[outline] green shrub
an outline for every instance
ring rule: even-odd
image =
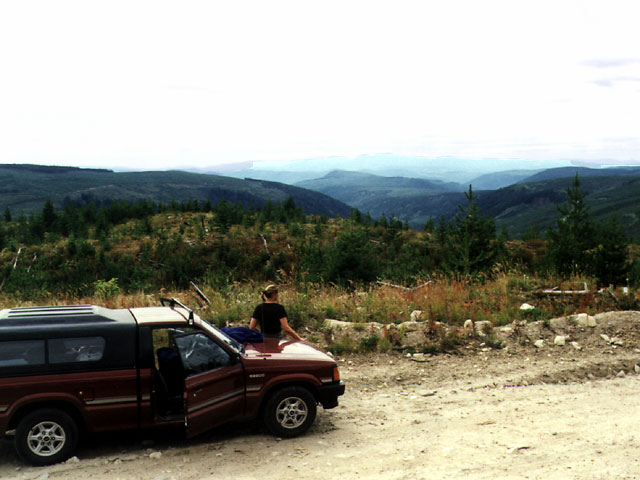
[[[456,350],[459,345],[463,344],[461,340],[455,332],[451,332],[443,336],[440,341],[440,352],[447,352]]]
[[[338,314],[337,310],[333,306],[329,305],[324,307],[324,316],[327,318],[336,319]]]
[[[502,340],[496,338],[495,336],[491,335],[485,342],[487,346],[493,349],[502,349],[504,345],[503,344]]]
[[[118,284],[118,278],[112,278],[107,281],[102,280],[98,280],[94,283],[95,295],[102,299],[106,299],[111,298],[121,293],[121,290]]]
[[[421,350],[422,353],[426,354],[435,355],[439,353],[439,349],[438,345],[434,344],[429,344],[424,346]]]
[[[328,346],[328,351],[335,355],[338,355],[357,352],[357,349],[355,343],[350,337],[343,337],[339,342],[333,343]]]
[[[368,337],[364,337],[360,339],[360,346],[362,351],[369,352],[374,351],[378,345],[379,337],[373,335]]]
[[[536,308],[532,310],[519,310],[518,316],[520,320],[525,320],[529,322],[540,321],[545,321],[553,318],[553,313],[539,308]]]
[[[392,344],[388,337],[385,337],[379,340],[377,345],[378,351],[384,353],[390,351],[392,348]]]

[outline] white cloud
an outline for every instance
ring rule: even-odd
[[[640,35],[635,24],[640,6],[630,1],[567,1],[561,2],[465,1],[435,2],[325,1],[154,2],[133,0],[124,2],[46,1],[4,2],[0,7],[0,60],[4,72],[0,79],[0,162],[70,163],[79,165],[136,166],[143,168],[226,163],[235,161],[289,159],[328,155],[352,155],[385,151],[428,156],[505,157],[528,159],[617,159],[625,162],[639,158],[637,126],[640,122],[640,88],[636,48]]]

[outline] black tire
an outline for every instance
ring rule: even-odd
[[[75,451],[78,440],[78,428],[76,422],[65,412],[55,409],[39,409],[25,416],[19,423],[16,429],[15,440],[15,447],[18,454],[25,462],[35,466],[49,465],[68,459]]]
[[[272,394],[265,405],[264,416],[264,422],[269,432],[276,436],[281,437],[289,438],[297,436],[307,431],[315,419],[316,413],[316,401],[314,397],[306,388],[293,386],[281,389]]]

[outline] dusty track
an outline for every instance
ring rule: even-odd
[[[294,440],[279,440],[265,434],[258,423],[223,428],[191,441],[182,441],[176,433],[135,439],[122,435],[91,438],[78,452],[79,461],[38,469],[25,466],[16,459],[9,442],[0,446],[0,478],[25,479],[193,479],[222,478],[245,479],[311,479],[327,477],[393,479],[525,479],[640,479],[640,414],[639,403],[640,379],[633,367],[640,363],[640,351],[634,341],[621,348],[587,341],[580,352],[568,346],[539,349],[527,345],[498,351],[484,348],[462,349],[459,354],[431,357],[421,364],[399,355],[355,356],[340,360],[343,377],[347,382],[347,393],[336,410],[320,411],[315,425],[307,435]]]

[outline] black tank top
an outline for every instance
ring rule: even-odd
[[[275,303],[262,303],[255,308],[252,317],[256,319],[260,324],[260,329],[264,336],[281,336],[281,326],[280,319],[287,317],[285,309],[281,304]]]

